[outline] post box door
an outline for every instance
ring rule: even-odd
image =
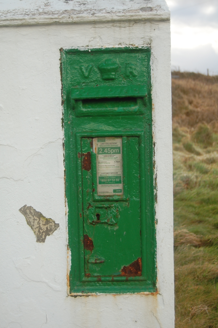
[[[84,247],[84,260],[85,276],[92,277],[98,277],[107,276],[113,279],[117,276],[141,276],[142,271],[141,250],[141,224],[140,205],[141,201],[140,192],[139,137],[119,137],[117,138],[109,137],[107,138],[82,138],[82,174],[83,196],[83,209],[84,231],[83,241]],[[93,149],[93,141],[103,140],[103,145],[109,145],[109,147],[98,147],[97,155]],[[102,192],[97,190],[101,187],[102,179],[103,181],[103,191],[106,195],[102,196]],[[98,160],[104,175],[97,172],[98,168]],[[116,141],[120,143],[120,147],[111,147],[110,143],[116,145]],[[91,159],[91,165],[86,164]],[[122,187],[117,190],[117,185]],[[101,154],[98,154],[100,149]],[[117,150],[119,154],[116,155]]]

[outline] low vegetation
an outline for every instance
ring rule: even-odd
[[[218,77],[209,77],[200,74],[173,72],[172,86],[173,94],[173,138],[174,160],[174,206],[175,228],[175,272],[176,294],[176,328],[218,328]]]

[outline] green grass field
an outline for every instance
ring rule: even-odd
[[[173,138],[174,160],[174,185],[175,265],[176,307],[176,328],[213,328],[218,327],[218,78],[208,77],[198,74],[184,74],[176,72],[180,79],[172,79],[173,93]]]

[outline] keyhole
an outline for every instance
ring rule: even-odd
[[[97,221],[100,221],[100,214],[98,212],[96,215]]]

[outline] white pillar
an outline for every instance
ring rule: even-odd
[[[0,75],[0,137],[1,185],[0,206],[1,210],[0,251],[1,269],[0,273],[1,303],[0,313],[2,327],[13,328],[37,328],[41,327],[60,328],[78,328],[122,328],[174,328],[174,322],[173,227],[171,107],[170,23],[170,16],[165,0],[136,1],[106,0],[73,1],[55,0],[22,1],[14,0],[0,3]],[[78,48],[131,47],[151,47],[151,65],[153,116],[153,134],[155,153],[156,219],[157,254],[157,294],[143,293],[136,294],[83,296],[75,298],[67,295],[67,268],[70,260],[67,255],[67,210],[65,204],[64,169],[60,63],[60,48]],[[44,217],[52,219],[54,230],[51,235],[46,237],[45,242],[36,243],[36,237],[19,209],[25,205],[32,207],[36,216],[41,212]]]

